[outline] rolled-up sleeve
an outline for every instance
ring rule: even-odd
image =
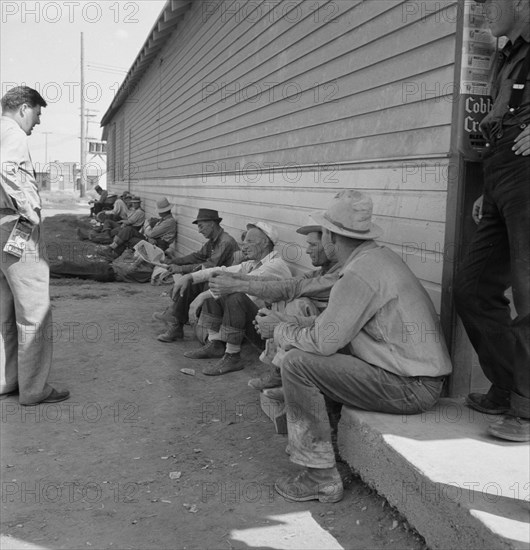
[[[302,297],[302,296],[319,299],[327,299],[332,288],[338,279],[338,273],[312,278],[291,278],[279,281],[249,281],[249,289],[247,293],[267,300],[271,302],[275,302],[283,300],[290,301]]]

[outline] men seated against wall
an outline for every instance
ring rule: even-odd
[[[226,273],[211,279],[210,288],[214,294],[220,296],[236,292],[242,292],[265,300],[283,321],[299,321],[311,325],[311,318],[320,314],[327,306],[330,290],[339,277],[340,266],[331,249],[329,259],[321,242],[322,228],[314,224],[297,228],[298,233],[306,236],[307,245],[306,252],[310,257],[312,265],[317,268],[300,277],[286,279],[281,281],[259,277],[255,277]],[[259,359],[270,368],[263,376],[249,380],[248,386],[259,391],[281,386],[280,365],[276,345],[273,338],[266,340],[265,350]]]
[[[107,259],[112,260],[120,256],[127,246],[127,242],[135,237],[140,236],[131,246],[143,239],[142,235],[140,232],[145,221],[145,213],[141,206],[141,200],[138,196],[130,198],[131,207],[126,219],[116,222],[110,219],[105,220],[102,233],[110,235],[114,240],[109,246],[99,250],[98,254]]]
[[[107,202],[109,197],[108,191],[97,185],[94,187],[94,191],[99,195],[97,200],[92,200],[88,202],[91,204],[90,213],[90,217],[94,217],[103,210],[108,209],[113,207],[112,203]]]
[[[291,461],[305,468],[298,475],[281,477],[275,484],[276,491],[287,499],[298,501],[317,499],[322,502],[338,502],[343,496],[342,482],[336,467],[331,437],[331,429],[324,396],[338,403],[366,410],[394,414],[416,414],[431,408],[440,397],[445,377],[451,373],[451,364],[434,306],[422,285],[399,256],[386,247],[376,244],[373,239],[381,234],[381,229],[371,222],[372,202],[369,197],[355,190],[345,190],[336,195],[327,211],[313,214],[313,220],[323,228],[322,243],[327,253],[332,248],[341,267],[339,280],[332,287],[327,308],[307,327],[294,322],[282,322],[276,313],[264,308],[256,318],[260,334],[265,338],[274,337],[280,347],[286,351],[281,364],[281,373],[286,410]]]
[[[142,240],[145,240],[164,251],[168,248],[170,244],[174,242],[177,236],[177,223],[172,214],[173,205],[168,202],[166,197],[157,202],[157,210],[159,217],[152,217],[145,221],[142,231]],[[139,240],[132,239],[130,246],[134,246]],[[119,233],[118,236],[121,240],[126,240],[126,235],[122,237]]]
[[[114,203],[112,210],[103,210],[96,215],[97,220],[102,223],[106,220],[111,220],[115,222],[126,219],[129,213],[130,207],[130,201],[133,195],[128,191],[124,191],[117,199]]]
[[[197,225],[198,232],[208,240],[198,251],[184,256],[178,257],[173,250],[166,251],[166,262],[170,264],[169,271],[174,274],[186,274],[195,271],[220,266],[227,266],[232,265],[233,253],[239,250],[238,244],[233,237],[226,232],[219,224],[222,220],[216,210],[200,208],[197,217],[192,223]],[[189,286],[185,291],[172,293],[173,304],[163,312],[153,314],[153,319],[167,323],[167,330],[156,338],[163,342],[171,342],[184,338],[183,327],[188,322],[189,308],[192,301],[203,289],[203,285]]]
[[[266,303],[258,298],[249,296],[241,292],[236,292],[218,297],[209,290],[201,293],[190,306],[191,314],[196,315],[196,311],[201,308],[198,325],[208,332],[208,342],[199,349],[184,353],[186,357],[194,359],[221,358],[215,365],[203,369],[203,374],[212,376],[221,375],[243,369],[244,365],[240,355],[241,345],[246,334],[250,339],[258,340],[252,321],[260,308]],[[175,285],[175,292],[185,292],[189,285],[206,282],[219,273],[226,272],[254,276],[262,276],[280,280],[292,277],[289,267],[274,248],[278,241],[278,234],[274,227],[264,222],[249,223],[242,249],[247,260],[235,266],[211,268],[186,275]]]

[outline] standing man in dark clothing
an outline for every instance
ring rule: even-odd
[[[234,238],[224,231],[220,224],[222,220],[216,210],[206,209],[199,209],[197,217],[192,223],[197,225],[199,233],[208,240],[199,251],[180,257],[175,257],[172,251],[167,252],[165,256],[169,255],[170,271],[175,274],[188,274],[203,268],[207,268],[231,265],[234,252],[240,248]],[[188,321],[189,305],[204,289],[204,285],[189,285],[182,297],[179,292],[173,295],[174,302],[170,309],[163,313],[154,313],[153,318],[167,323],[168,329],[156,338],[163,342],[172,342],[183,337],[183,327]]]
[[[478,226],[470,251],[455,280],[455,295],[456,307],[479,358],[482,369],[492,385],[487,394],[471,393],[466,400],[468,406],[484,413],[506,415],[488,428],[489,433],[498,438],[519,442],[530,442],[530,83],[528,73],[530,42],[530,2],[526,0],[475,0],[485,4],[485,12],[493,37],[508,37],[508,42],[499,54],[492,76],[493,108],[481,123],[481,130],[489,145],[489,153],[484,162],[484,191],[473,207],[473,217]],[[511,318],[509,303],[504,294],[509,287],[513,288],[513,301],[517,315],[515,319]]]
[[[52,326],[52,313],[49,294],[49,270],[41,228],[41,202],[35,178],[35,173],[26,138],[40,122],[41,108],[48,104],[37,91],[25,86],[10,89],[1,99],[2,113],[0,124],[0,348],[0,394],[18,393],[20,405],[31,405],[60,402],[69,398],[69,391],[57,391],[47,383],[51,367],[53,350],[53,339],[49,337]],[[15,225],[25,228],[27,237],[17,246],[4,248],[13,235]]]

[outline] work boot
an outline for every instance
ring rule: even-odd
[[[469,407],[483,413],[495,415],[507,413],[510,407],[510,401],[508,397],[503,403],[493,401],[487,394],[475,393],[470,393],[465,400],[465,404]]]
[[[234,354],[225,353],[222,359],[216,364],[212,366],[203,369],[202,373],[209,376],[217,376],[232,372],[238,371],[244,369],[244,362],[241,358],[240,353],[232,353]]]
[[[509,441],[520,442],[530,442],[530,420],[508,415],[488,427],[488,432],[495,437]]]
[[[115,249],[109,246],[99,249],[96,250],[96,254],[101,257],[109,261],[112,261],[118,258],[119,256]]]
[[[193,359],[199,359],[216,358],[223,357],[225,353],[225,345],[223,341],[217,340],[208,341],[208,342],[200,348],[184,353],[185,357]]]
[[[157,340],[164,342],[173,342],[180,339],[183,339],[184,335],[183,330],[183,326],[179,323],[168,323],[167,331],[157,336]]]
[[[154,320],[163,322],[167,324],[168,323],[174,323],[174,324],[178,323],[177,319],[173,316],[171,312],[171,308],[167,308],[162,312],[157,312],[153,313],[152,318]]]
[[[258,391],[270,388],[274,388],[282,385],[282,381],[279,367],[275,367],[270,370],[259,378],[253,378],[248,381],[248,386]]]
[[[283,387],[277,387],[273,388],[264,389],[263,394],[270,399],[277,400],[275,401],[283,402],[285,401],[285,397],[283,389]]]
[[[343,484],[340,475],[335,467],[326,469],[307,468],[295,476],[285,476],[276,481],[274,488],[280,495],[289,500],[300,502],[312,500],[318,500],[323,503],[332,503],[339,502],[343,497]]]

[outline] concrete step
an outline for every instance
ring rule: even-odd
[[[526,444],[505,442],[487,435],[486,427],[499,417],[479,413],[464,406],[463,400],[442,399],[436,408],[420,415],[405,416],[382,414],[344,408],[339,426],[339,447],[341,455],[360,476],[399,510],[424,538],[431,549],[530,549],[530,445]]]

